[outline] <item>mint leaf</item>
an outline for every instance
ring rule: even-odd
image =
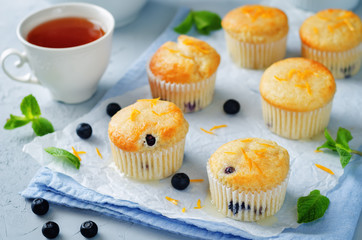
[[[10,114],[10,120],[9,118],[4,126],[4,129],[10,130],[13,129],[23,126],[29,123],[31,121],[25,117],[17,116]]]
[[[20,106],[21,111],[25,116],[26,117],[31,120],[32,119],[41,115],[40,107],[39,106],[34,96],[30,94],[23,99]]]
[[[32,127],[34,131],[37,136],[42,136],[47,134],[50,133],[54,132],[54,129],[52,125],[47,119],[40,117],[32,120]]]
[[[193,13],[194,12],[190,11],[186,18],[185,18],[183,22],[182,22],[177,26],[173,30],[180,34],[185,34],[191,30],[193,23]]]
[[[327,130],[328,129],[325,129],[324,134],[327,141],[322,145],[318,147],[317,146],[317,150],[321,149],[322,148],[326,148],[336,151],[336,143],[331,136]]]
[[[220,16],[215,13],[214,13],[207,11],[198,11],[193,13],[193,16],[195,24],[197,29],[200,34],[208,35],[211,31],[221,29],[221,20]]]
[[[312,190],[308,196],[302,197],[299,198],[297,203],[298,223],[304,223],[311,222],[322,217],[328,208],[330,202],[328,198],[322,195],[321,195],[319,190]]]
[[[340,161],[342,166],[342,168],[346,168],[345,167],[349,162],[352,156],[352,154],[348,151],[343,148],[341,148],[337,146],[337,151],[340,157]]]
[[[46,152],[61,160],[69,163],[76,167],[78,170],[80,166],[80,161],[76,156],[69,152],[63,149],[54,147],[49,147],[44,149]]]
[[[348,130],[341,127],[338,130],[337,134],[336,143],[342,145],[344,149],[349,150],[350,152],[350,148],[348,142],[352,140],[353,138],[351,134]]]

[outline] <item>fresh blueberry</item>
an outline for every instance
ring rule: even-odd
[[[115,114],[120,110],[121,110],[121,106],[119,104],[115,103],[109,103],[107,106],[106,110],[107,114],[111,117]]]
[[[230,99],[228,100],[224,103],[223,108],[224,112],[228,114],[235,114],[239,112],[240,110],[240,106],[239,102],[233,99]]]
[[[155,137],[150,134],[147,134],[145,138],[148,146],[153,146],[156,142],[156,141]]]
[[[42,198],[38,198],[34,199],[31,205],[31,208],[33,212],[37,215],[43,215],[47,213],[49,209],[49,205],[48,201]]]
[[[49,239],[53,239],[57,237],[59,233],[60,230],[58,224],[54,222],[50,221],[49,221],[45,223],[42,228],[42,232],[45,237]]]
[[[189,186],[190,180],[188,176],[184,173],[177,173],[172,177],[171,182],[172,186],[176,189],[179,190],[183,190]]]
[[[83,139],[89,139],[87,138],[91,137],[92,133],[92,127],[87,123],[81,123],[77,126],[76,131],[78,136]]]
[[[233,167],[226,167],[224,171],[226,174],[230,174],[234,172],[235,170],[235,168]]]
[[[87,238],[91,238],[97,235],[98,231],[98,228],[96,223],[92,221],[87,221],[81,224],[80,231],[83,236]]]

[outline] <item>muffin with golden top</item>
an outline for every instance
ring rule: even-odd
[[[214,152],[208,161],[207,168],[212,202],[220,212],[226,216],[237,220],[246,221],[256,221],[275,214],[281,207],[284,201],[289,175],[289,156],[288,151],[273,141],[256,138],[247,138],[234,140],[223,145]]]
[[[347,78],[357,74],[361,66],[362,46],[362,22],[358,15],[355,14],[351,11],[336,9],[328,9],[319,12],[305,20],[300,29],[300,36],[302,44],[302,55],[303,57],[315,60],[323,64],[331,71],[335,78]]]
[[[220,57],[216,50],[207,43],[192,37],[180,35],[177,42],[167,42],[158,49],[152,57],[149,63],[147,71],[152,95],[155,98],[159,97],[164,100],[170,101],[176,104],[184,112],[194,112],[202,109],[211,103],[213,96],[216,76],[216,72],[220,62]]]
[[[285,13],[279,9],[260,5],[246,5],[232,10],[222,19],[222,26],[225,31],[225,36],[228,50],[233,62],[240,67],[246,68],[257,69],[265,68],[275,62],[284,58],[286,50],[286,42],[289,29],[288,23],[288,19]]]
[[[263,117],[266,124],[271,131],[283,137],[294,139],[310,138],[321,132],[327,126],[329,121],[333,98],[336,90],[336,86],[334,78],[330,71],[322,64],[312,60],[303,58],[289,58],[275,63],[265,70],[260,82],[260,91],[262,102]]]
[[[161,179],[169,176],[177,171],[181,167],[183,160],[185,140],[188,129],[188,124],[183,115],[182,111],[173,103],[156,99],[141,99],[135,103],[117,112],[112,118],[109,124],[108,133],[114,162],[121,172],[127,176],[142,180],[150,180]]]

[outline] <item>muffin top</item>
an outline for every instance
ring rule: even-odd
[[[336,9],[328,9],[319,12],[305,20],[300,29],[300,36],[303,43],[310,47],[323,51],[344,51],[359,46],[362,40],[362,25],[361,20],[358,15],[355,14],[351,11]]]
[[[235,39],[245,42],[254,43],[264,43],[276,41],[287,35],[289,29],[288,24],[288,19],[285,13],[279,9],[276,8],[258,5],[246,5],[232,10],[222,19],[222,26],[225,31]]]
[[[238,139],[227,143],[223,145],[214,152],[208,161],[211,173],[220,182],[233,190],[248,191],[267,191],[281,184],[287,177],[289,169],[289,156],[288,151],[273,141],[257,138],[248,138],[244,139]]]
[[[108,133],[110,141],[122,150],[131,152],[152,150],[158,148],[170,146],[182,140],[186,135],[188,131],[188,123],[184,118],[182,111],[173,103],[156,99],[142,99],[122,109],[113,116],[109,124]]]
[[[322,107],[332,101],[334,94],[336,90],[336,86],[334,78],[330,71],[323,65],[313,60],[302,58],[288,58],[275,63],[265,70],[260,81],[260,93],[264,100],[276,107],[291,111],[311,111]]]
[[[158,49],[151,59],[149,64],[149,68],[152,74],[167,82],[174,83],[189,83],[198,82],[207,79],[216,72],[220,62],[220,57],[216,50],[207,43],[198,39],[184,35],[179,35],[177,42],[167,42]]]

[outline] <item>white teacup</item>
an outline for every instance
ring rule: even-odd
[[[3,52],[1,56],[1,62],[4,72],[12,79],[20,82],[41,84],[49,89],[54,99],[67,103],[77,103],[82,102],[88,99],[95,93],[98,83],[108,64],[110,57],[112,38],[115,22],[113,16],[106,10],[96,5],[81,3],[67,3],[53,6],[39,11],[25,18],[17,27],[17,36],[25,48],[25,52],[21,52],[15,49],[8,49]],[[35,27],[44,22],[62,17],[79,17],[88,19],[100,25],[105,33],[103,36],[92,42],[74,47],[64,48],[52,48],[42,47],[29,43],[26,39],[29,32]],[[5,60],[9,55],[15,55],[19,57],[20,61],[16,63],[16,67],[21,67],[24,63],[28,63],[32,72],[23,76],[15,76],[6,69]]]

